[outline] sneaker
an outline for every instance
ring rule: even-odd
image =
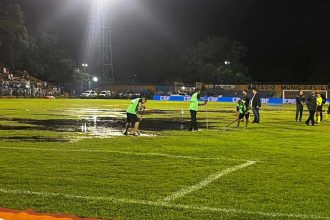
[[[309,126],[309,122],[306,121],[305,123],[308,127]]]
[[[123,134],[123,135],[127,136],[128,134],[128,133],[124,131]]]

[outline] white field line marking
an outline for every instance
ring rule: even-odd
[[[217,173],[215,173],[207,177],[207,178],[196,184],[183,189],[177,192],[176,192],[169,196],[163,199],[164,202],[169,202],[179,198],[183,197],[188,194],[198,190],[205,187],[218,179],[223,176],[231,173],[244,168],[252,165],[256,163],[256,161],[247,161],[246,163],[237,165],[226,169],[221,171]]]
[[[27,195],[43,197],[49,198],[52,197],[60,197],[68,199],[77,199],[89,201],[104,201],[116,203],[122,203],[140,205],[147,205],[152,206],[172,208],[173,209],[190,210],[202,212],[215,212],[231,214],[256,215],[268,217],[279,218],[283,218],[316,219],[321,219],[330,220],[330,217],[324,216],[313,215],[305,214],[292,214],[277,212],[271,212],[251,211],[239,209],[219,208],[210,207],[206,206],[192,205],[177,204],[173,204],[165,202],[158,202],[145,200],[129,199],[116,198],[112,197],[94,196],[87,196],[64,194],[44,192],[36,192],[25,190],[11,190],[0,188],[0,193],[6,194],[23,195]]]
[[[243,159],[239,159],[225,158],[226,157],[220,158],[210,158],[198,157],[179,155],[175,155],[159,153],[145,153],[141,152],[121,151],[101,150],[80,149],[66,149],[46,148],[34,148],[14,147],[2,147],[1,145],[0,149],[13,150],[34,151],[43,151],[64,152],[73,152],[94,153],[104,153],[123,154],[127,155],[146,156],[163,157],[181,159],[202,160],[210,160],[231,161],[248,161]]]

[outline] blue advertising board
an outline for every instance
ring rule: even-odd
[[[284,100],[281,98],[261,98],[261,102],[265,104],[275,105],[279,105],[283,103],[290,104],[295,104],[295,99],[284,99]],[[190,101],[191,96],[153,96],[153,100],[166,101]],[[239,97],[203,97],[202,96],[201,101],[207,100],[210,102],[236,102],[241,98]]]

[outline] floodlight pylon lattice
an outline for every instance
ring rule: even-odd
[[[107,82],[114,81],[114,74],[112,58],[113,58],[112,49],[112,41],[111,30],[110,19],[106,12],[110,10],[109,5],[107,5],[105,0],[99,0],[98,3],[98,20],[99,38],[98,43],[99,41],[98,62],[98,78],[103,82]]]

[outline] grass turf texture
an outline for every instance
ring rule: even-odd
[[[261,112],[261,124],[245,129],[224,126],[235,118],[235,104],[207,103],[208,116],[211,129],[206,132],[205,125],[206,117],[205,108],[201,107],[198,116],[203,131],[197,133],[167,130],[154,132],[158,135],[154,137],[123,137],[101,138],[91,136],[78,132],[47,129],[41,130],[30,121],[59,120],[78,121],[82,118],[90,117],[97,112],[98,116],[106,116],[107,112],[95,110],[109,109],[126,110],[129,100],[82,100],[0,99],[0,207],[19,209],[32,208],[41,212],[56,212],[110,219],[313,219],[330,219],[330,149],[329,145],[330,127],[326,122],[314,127],[294,122],[295,106],[289,105],[278,107],[265,106]],[[179,102],[162,102],[148,101],[147,109],[157,110],[152,114],[145,114],[143,123],[147,124],[148,120],[166,120],[180,127],[181,111],[184,108],[184,120],[189,121],[188,103]],[[220,177],[207,185],[169,202],[164,202],[164,198],[202,181],[211,175],[246,162],[248,160],[258,162],[252,165]]]

